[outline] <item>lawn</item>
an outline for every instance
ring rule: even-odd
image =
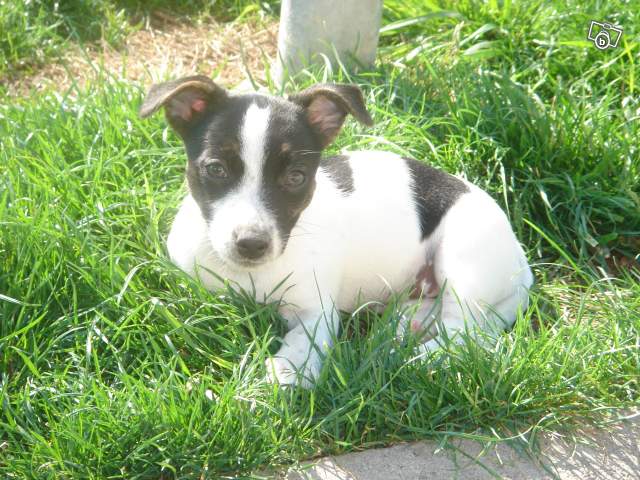
[[[505,208],[533,266],[536,278],[529,311],[494,346],[457,345],[424,359],[416,359],[412,347],[394,341],[394,304],[380,314],[365,310],[344,317],[342,331],[326,361],[316,390],[283,389],[264,383],[264,357],[276,350],[283,327],[273,305],[258,305],[247,295],[231,290],[209,293],[169,263],[164,244],[173,215],[185,191],[183,147],[159,115],[146,122],[136,116],[146,86],[104,76],[104,81],[60,92],[50,91],[19,98],[3,96],[0,111],[0,478],[236,478],[312,457],[420,438],[468,435],[490,442],[512,438],[519,433],[533,445],[536,433],[610,421],[640,402],[640,99],[640,10],[629,1],[385,1],[379,61],[373,71],[351,76],[344,72],[310,71],[298,77],[296,89],[325,79],[361,84],[376,125],[368,130],[349,122],[332,149],[384,149],[412,156],[468,179],[489,191]],[[11,17],[12,2],[0,3],[1,73],[33,68],[73,42],[92,41],[64,11],[46,15],[50,2],[30,2],[28,16]],[[79,1],[95,14],[120,17],[125,32],[144,16],[136,2]],[[599,51],[585,38],[591,19],[622,24],[625,32],[618,48]],[[265,13],[256,2],[199,2],[224,20],[279,11],[273,5]],[[55,33],[49,50],[7,39],[33,39],[13,17],[29,22],[35,31]],[[186,16],[203,15],[187,2],[155,0],[152,5],[178,9]]]

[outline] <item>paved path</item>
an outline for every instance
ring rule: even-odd
[[[534,458],[503,443],[483,451],[482,444],[469,440],[450,441],[450,446],[443,448],[437,441],[426,441],[371,450],[334,457],[326,457],[306,465],[304,470],[291,471],[286,474],[286,480],[450,480],[454,479],[477,480],[498,478],[518,480],[550,479],[557,478],[564,480],[640,480],[640,410],[627,421],[611,427],[608,431],[588,430],[575,435],[580,440],[579,444],[558,436],[545,435],[540,439],[540,453]]]

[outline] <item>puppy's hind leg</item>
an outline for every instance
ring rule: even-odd
[[[506,216],[494,201],[484,192],[475,190],[461,198],[442,221],[440,242],[434,257],[434,267],[435,277],[439,285],[443,285],[441,320],[438,325],[439,337],[425,343],[425,348],[436,348],[444,335],[455,341],[463,341],[465,336],[460,334],[466,330],[480,340],[484,331],[492,336],[513,324],[519,308],[526,309],[529,289],[532,282],[532,277],[523,252],[513,232]]]
[[[526,310],[528,303],[528,290],[524,287],[518,287],[508,296],[500,301],[489,304],[479,301],[472,301],[458,297],[453,290],[445,291],[442,298],[441,314],[434,324],[435,335],[421,346],[424,350],[434,350],[441,347],[445,337],[457,344],[465,340],[463,333],[468,333],[471,338],[478,342],[494,339],[501,333],[512,326],[516,320],[518,313]]]

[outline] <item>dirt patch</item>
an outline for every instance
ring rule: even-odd
[[[197,24],[156,17],[151,26],[136,31],[128,36],[124,45],[116,49],[105,43],[82,47],[76,46],[71,48],[60,58],[29,74],[15,74],[0,80],[6,86],[9,96],[21,96],[51,88],[62,92],[76,84],[82,86],[91,81],[102,78],[106,75],[146,84],[163,79],[198,73],[216,77],[217,82],[231,88],[251,76],[259,82],[264,82],[265,68],[275,57],[277,42],[277,22],[273,20],[255,20],[238,23],[219,23],[211,20]]]

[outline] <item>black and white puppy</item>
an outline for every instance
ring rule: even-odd
[[[398,327],[425,336],[424,348],[437,348],[443,328],[450,339],[470,325],[487,331],[492,324],[504,328],[514,323],[518,310],[526,308],[533,278],[524,254],[503,211],[489,195],[465,181],[411,159],[380,151],[360,151],[323,159],[320,152],[335,139],[348,113],[367,126],[372,124],[359,88],[353,85],[319,84],[285,99],[258,94],[232,94],[204,76],[193,76],[152,86],[139,112],[145,118],[164,106],[167,120],[183,139],[188,157],[187,176],[189,191],[175,219],[167,243],[172,262],[213,289],[221,287],[218,276],[256,293],[258,301],[277,294],[282,301],[280,311],[289,324],[281,349],[266,363],[270,381],[310,386],[319,372],[323,348],[327,348],[338,329],[340,311],[352,311],[364,302],[385,302],[394,292],[413,290],[413,314]]]

